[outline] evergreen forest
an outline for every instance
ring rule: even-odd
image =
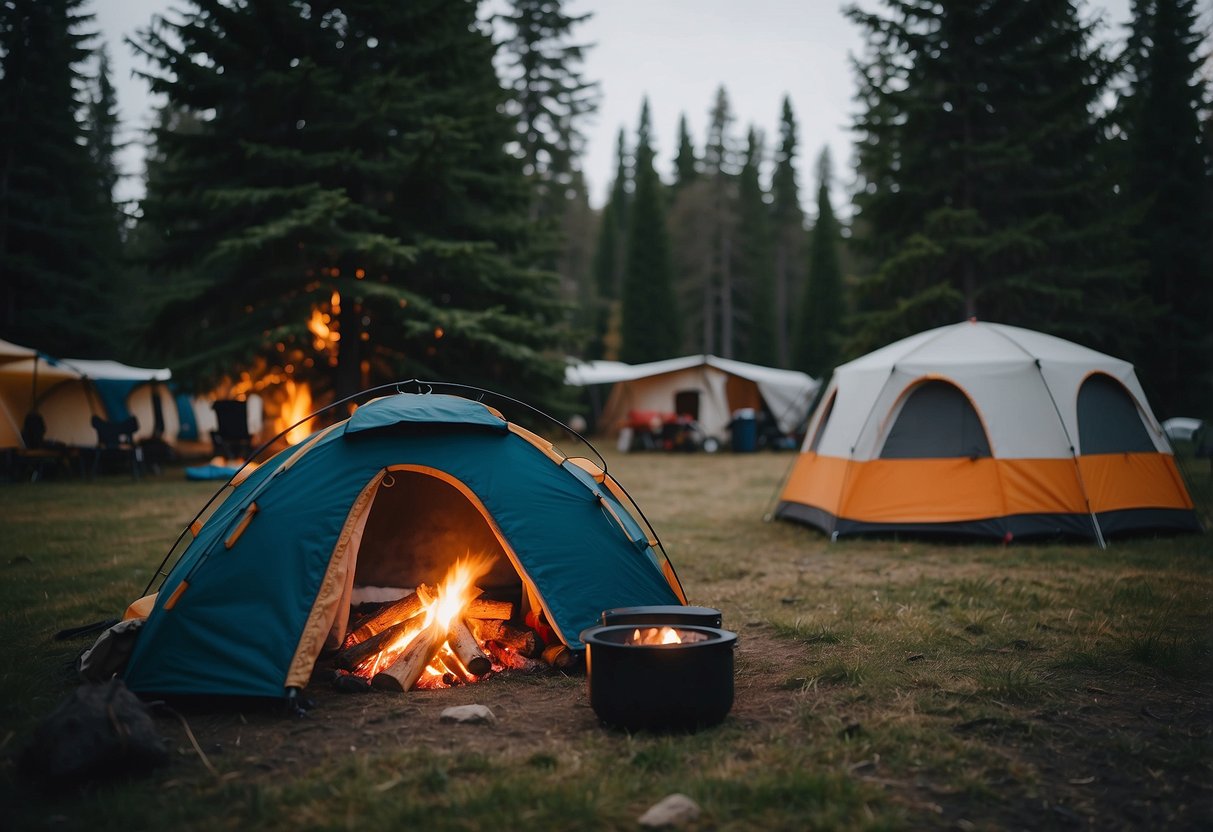
[[[706,134],[690,135],[685,112],[654,112],[648,100],[635,101],[636,121],[617,134],[615,173],[605,205],[591,206],[583,165],[586,127],[599,104],[602,79],[586,77],[580,17],[556,0],[502,0],[490,15],[474,0],[183,0],[122,43],[105,43],[95,29],[93,0],[0,0],[0,338],[51,354],[171,367],[178,383],[201,391],[249,377],[264,385],[303,382],[330,399],[400,378],[441,379],[482,386],[540,404],[559,400],[568,357],[642,362],[702,352],[826,377],[837,364],[915,332],[975,317],[1051,333],[1133,362],[1157,416],[1213,416],[1213,131],[1208,20],[1195,0],[1133,0],[1130,30],[1115,38],[1081,1],[869,0],[843,9],[866,43],[853,62],[854,155],[844,160],[800,142],[801,126],[815,114],[795,112],[788,97],[767,124],[738,124],[728,88],[686,108],[710,115]],[[149,87],[164,103],[148,136],[142,198],[127,204],[116,199],[120,127],[109,61],[115,50],[132,50],[147,62]],[[680,123],[676,147],[656,146],[653,125]]]

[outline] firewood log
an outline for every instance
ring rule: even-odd
[[[497,641],[509,647],[516,652],[529,657],[537,657],[542,649],[542,644],[534,632],[527,628],[517,628],[503,621],[493,620],[469,619],[467,623],[477,638],[482,642]]]
[[[535,672],[547,667],[544,663],[528,657],[497,641],[493,640],[486,643],[486,648],[497,663],[507,670],[517,670],[525,672]]]
[[[436,623],[421,631],[393,663],[372,678],[372,686],[379,689],[405,693],[413,687],[446,640],[446,631]]]
[[[471,675],[476,676],[483,675],[491,670],[491,663],[487,657],[480,648],[474,636],[468,626],[463,620],[457,618],[452,621],[448,631],[447,642],[458,659]]]
[[[438,652],[436,660],[444,671],[444,682],[449,686],[456,684],[465,684],[472,680],[466,670],[450,647],[449,637],[448,640]]]
[[[377,654],[397,640],[421,629],[425,622],[425,616],[420,612],[407,620],[401,621],[350,647],[345,648],[337,653],[334,660],[337,667],[348,670],[354,670],[365,661]]]
[[[436,593],[433,587],[422,584],[412,593],[388,605],[360,624],[358,628],[350,634],[345,642],[347,646],[360,643],[395,624],[413,617],[435,600]]]
[[[514,603],[507,601],[500,601],[478,598],[471,601],[465,610],[465,618],[484,619],[509,620],[513,617],[514,609]]]
[[[563,644],[555,644],[549,646],[543,651],[542,656],[543,660],[556,669],[565,670],[575,667],[579,661],[579,656]]]

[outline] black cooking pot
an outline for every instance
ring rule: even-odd
[[[734,665],[733,652],[737,638],[735,633],[717,628],[695,625],[670,625],[685,638],[701,637],[702,640],[679,644],[628,644],[637,628],[634,624],[596,626],[581,632],[581,639],[586,645],[587,682],[591,706],[600,720],[606,725],[631,731],[675,732],[690,731],[720,723],[732,707],[734,691]]]
[[[720,610],[705,607],[674,605],[649,605],[617,608],[603,611],[601,615],[601,623],[605,625],[624,624],[654,624],[675,625],[679,624],[696,625],[717,628],[722,626],[722,615]]]

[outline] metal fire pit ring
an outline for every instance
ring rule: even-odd
[[[586,671],[590,704],[601,722],[610,727],[631,731],[670,732],[687,732],[719,724],[731,709],[734,693],[734,650],[738,635],[727,630],[697,625],[675,624],[669,626],[681,633],[693,632],[705,636],[704,640],[680,644],[628,644],[638,624],[596,626],[581,632],[581,640],[586,646]]]
[[[666,625],[698,625],[716,628],[722,627],[722,615],[720,610],[706,607],[675,605],[650,605],[644,606],[623,607],[606,610],[601,613],[601,625],[627,624]]]

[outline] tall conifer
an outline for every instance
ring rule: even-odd
[[[94,357],[113,356],[115,283],[120,273],[117,218],[111,194],[105,192],[107,173],[91,155],[85,96],[89,84],[81,69],[90,56],[88,42],[95,36],[86,29],[93,17],[81,11],[85,0],[11,0],[0,4],[0,293],[0,337],[63,356]]]
[[[844,324],[845,308],[839,252],[841,241],[840,228],[832,207],[830,196],[832,168],[828,147],[822,150],[817,167],[818,186],[817,199],[817,216],[810,234],[808,278],[801,300],[795,343],[795,367],[819,379],[828,375],[837,363]]]
[[[673,283],[673,272],[665,213],[665,195],[655,167],[655,152],[652,141],[649,104],[644,100],[638,129],[635,161],[635,193],[629,213],[630,221],[622,301],[622,339],[620,357],[624,362],[637,363],[672,357],[678,353],[680,325]]]
[[[1158,416],[1193,415],[1213,417],[1213,217],[1213,174],[1210,137],[1200,119],[1210,105],[1208,80],[1202,76],[1202,65],[1209,60],[1209,47],[1200,34],[1195,0],[1138,0],[1134,3],[1132,29],[1127,56],[1131,84],[1118,114],[1128,141],[1126,199],[1141,214],[1133,232],[1138,254],[1149,264],[1144,286],[1160,312],[1159,324],[1144,342],[1138,369]]]
[[[865,350],[917,331],[972,316],[1043,330],[1118,354],[1130,353],[1140,316],[1138,270],[1125,247],[1127,217],[1118,211],[1111,174],[1103,158],[1097,111],[1114,66],[1093,44],[1093,24],[1080,21],[1074,4],[1043,0],[988,4],[949,0],[931,4],[886,0],[887,16],[850,7],[847,14],[865,30],[869,52],[860,69],[859,166],[862,182],[856,201],[862,241],[876,268],[861,284],[860,327],[851,348]]]
[[[737,294],[735,313],[738,320],[738,335],[733,356],[751,362],[770,366],[776,364],[776,320],[770,208],[761,181],[761,170],[764,159],[763,135],[752,126],[748,133],[745,157],[738,181],[738,257],[735,267]]]
[[[594,327],[594,291],[589,248],[593,238],[587,189],[580,164],[585,145],[584,124],[598,106],[598,84],[583,77],[582,68],[588,47],[573,41],[573,31],[591,15],[568,15],[561,0],[509,0],[509,11],[493,16],[497,32],[505,32],[499,43],[499,60],[508,90],[513,94],[506,110],[516,119],[517,153],[532,187],[529,217],[540,226],[535,263],[558,274],[561,297],[568,301],[571,330],[565,351],[576,353]]]
[[[595,279],[597,320],[594,337],[589,350],[591,358],[618,359],[620,303],[622,293],[623,275],[627,247],[628,219],[631,201],[632,179],[624,131],[621,127],[616,140],[616,169],[609,198],[602,211],[600,229],[593,258],[592,268]]]
[[[685,114],[681,114],[679,119],[678,132],[678,145],[674,163],[675,173],[673,188],[676,190],[692,183],[698,178],[700,162],[696,155],[695,149],[689,131]]]
[[[775,152],[775,165],[771,181],[771,200],[775,319],[774,323],[775,349],[774,365],[782,367],[791,367],[791,346],[795,309],[804,284],[803,250],[805,237],[804,218],[796,175],[796,159],[798,152],[798,132],[789,97],[785,96],[782,103],[779,131],[779,144]]]
[[[726,90],[723,86],[718,89],[711,109],[703,162],[707,201],[705,219],[698,233],[709,258],[707,271],[702,276],[701,299],[702,352],[729,356],[734,341],[733,278],[737,225],[736,196],[737,153],[730,131],[734,118]]]
[[[562,362],[556,350],[562,313],[552,274],[532,269],[534,236],[527,219],[529,192],[519,164],[505,149],[514,133],[493,65],[494,46],[477,25],[474,2],[359,0],[321,9],[293,0],[250,0],[237,6],[199,0],[179,19],[160,18],[136,39],[141,50],[159,69],[151,84],[176,109],[196,119],[196,131],[177,131],[169,121],[154,132],[164,164],[149,185],[143,213],[158,231],[149,266],[178,296],[158,318],[159,344],[176,350],[177,367],[202,379],[264,363],[270,375],[299,375],[340,397],[375,382],[404,377],[455,378],[540,400],[559,388]]]
[[[586,142],[582,124],[598,107],[598,84],[585,79],[580,70],[588,47],[570,41],[574,29],[590,17],[589,13],[573,16],[565,13],[559,0],[509,0],[510,11],[494,16],[500,30],[507,32],[499,44],[507,87],[512,94],[507,110],[517,121],[517,143],[525,174],[533,181],[532,218],[563,215],[563,202],[581,179],[576,177]]]

